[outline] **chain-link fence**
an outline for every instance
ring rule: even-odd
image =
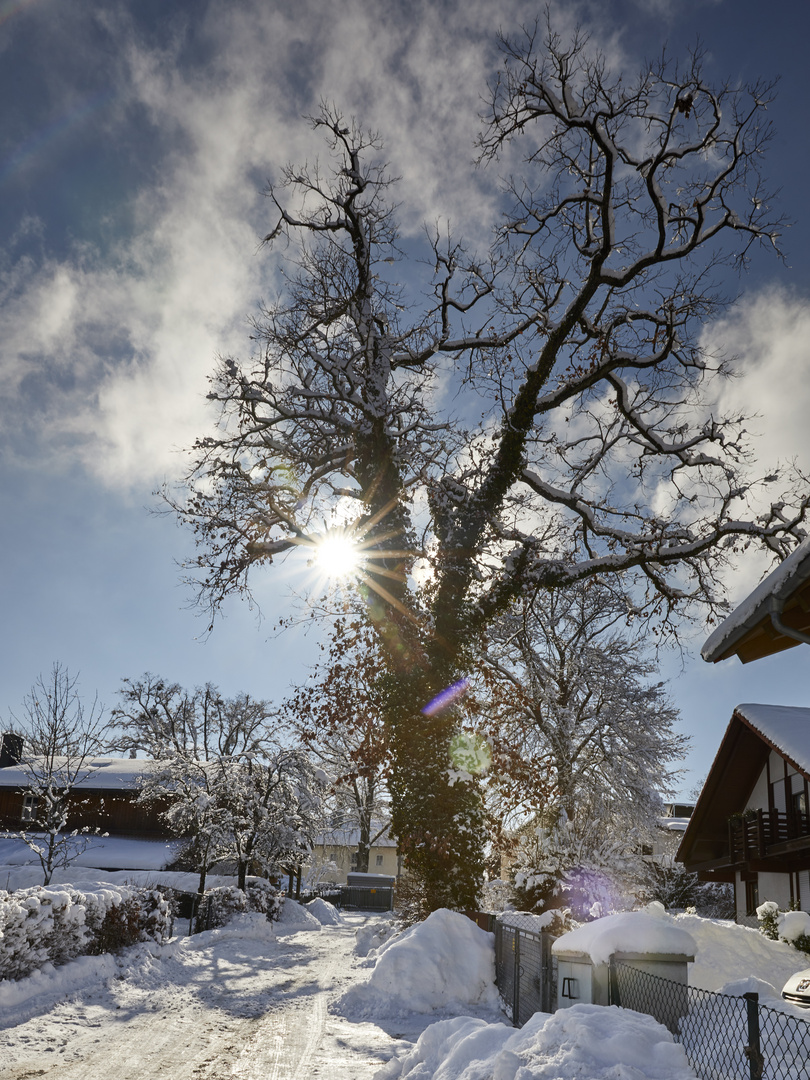
[[[496,982],[506,1013],[516,1027],[520,1027],[537,1011],[552,1012],[556,1004],[556,961],[551,953],[552,935],[523,928],[499,919],[495,924]]]
[[[749,993],[739,997],[701,990],[639,970],[630,964],[618,962],[611,966],[611,999],[614,1004],[650,1015],[666,1026],[683,1046],[691,1065],[701,1080],[810,1080],[810,1022],[758,1003],[758,994]]]

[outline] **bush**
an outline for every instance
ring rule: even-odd
[[[140,941],[164,942],[171,934],[171,911],[167,900],[156,890],[107,886],[81,891],[72,886],[40,887],[10,893],[0,890],[0,978],[17,979],[27,976],[47,963],[60,965],[80,955],[116,952]]]
[[[245,892],[234,886],[225,886],[207,890],[199,909],[195,926],[195,932],[217,928],[227,925],[235,914],[250,911],[262,913],[271,921],[279,917],[283,900],[277,889],[268,882],[260,879],[254,879],[247,882]]]

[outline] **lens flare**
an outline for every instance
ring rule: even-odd
[[[464,695],[469,685],[467,678],[463,678],[449,686],[436,695],[421,711],[425,716],[432,716],[444,710]]]

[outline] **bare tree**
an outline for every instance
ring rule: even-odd
[[[763,510],[757,503],[776,480],[757,473],[746,442],[744,417],[721,415],[711,403],[718,378],[732,373],[732,359],[707,355],[700,347],[700,326],[722,308],[717,276],[726,263],[744,266],[752,245],[777,246],[779,230],[759,168],[770,132],[765,119],[770,87],[710,87],[695,54],[683,69],[662,59],[634,77],[616,74],[582,35],[564,43],[549,27],[503,43],[504,68],[492,91],[489,122],[481,137],[481,161],[497,166],[506,148],[524,157],[506,192],[507,211],[489,255],[477,258],[437,231],[430,242],[433,274],[425,304],[396,282],[397,234],[380,140],[325,105],[312,123],[325,134],[330,156],[324,165],[287,167],[268,193],[276,218],[264,242],[283,241],[286,289],[254,322],[260,353],[244,362],[224,357],[212,379],[210,397],[222,410],[219,431],[196,442],[186,494],[165,493],[172,507],[197,533],[194,579],[202,602],[215,612],[226,595],[250,590],[250,571],[297,547],[317,545],[333,512],[354,506],[344,531],[363,553],[359,582],[398,691],[391,698],[393,828],[411,873],[423,881],[427,906],[471,907],[481,875],[482,816],[476,784],[448,782],[448,749],[459,719],[436,695],[463,684],[485,628],[519,596],[620,574],[638,615],[672,631],[681,616],[722,607],[721,572],[741,546],[754,541],[783,557],[801,535],[810,496],[805,478],[788,478]],[[442,396],[440,381],[449,379],[457,394]]]
[[[39,859],[47,886],[56,869],[66,867],[86,849],[90,836],[101,831],[77,824],[83,802],[80,791],[94,773],[93,759],[100,752],[105,724],[104,711],[95,697],[88,711],[77,691],[78,678],[56,662],[47,678],[40,675],[24,700],[21,717],[12,715],[16,731],[23,737],[23,757],[18,766],[23,773],[26,823],[9,834],[23,840]]]
[[[584,859],[601,868],[592,877],[612,876],[639,887],[647,872],[642,850],[656,840],[656,823],[663,813],[663,799],[674,794],[689,739],[677,731],[678,713],[667,697],[665,685],[654,678],[655,668],[641,638],[629,636],[625,624],[627,610],[621,596],[594,581],[565,591],[542,594],[518,605],[493,626],[485,667],[487,735],[494,752],[491,784],[500,795],[499,810],[512,823],[513,865],[523,881],[531,879],[531,887],[519,890],[520,906],[571,902],[572,884],[589,896],[581,870]]]
[[[190,691],[147,672],[138,680],[124,679],[119,695],[123,704],[112,710],[111,717],[119,730],[110,736],[109,742],[117,751],[144,752],[156,761],[179,754],[200,762],[241,753],[253,754],[260,750],[266,738],[272,714],[270,703],[242,694],[230,699],[223,698],[217,687],[210,683]]]
[[[607,814],[622,821],[618,831],[645,830],[661,811],[661,798],[673,795],[680,777],[679,769],[690,739],[677,731],[679,715],[669,699],[642,638],[628,634],[625,624],[627,609],[620,596],[594,581],[563,591],[541,594],[516,605],[493,625],[483,670],[486,693],[487,734],[494,748],[495,772],[504,786],[507,801],[518,816],[542,814],[551,819],[562,815],[568,820],[604,821]]]

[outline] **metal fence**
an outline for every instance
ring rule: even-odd
[[[553,1012],[556,1002],[556,961],[551,953],[552,935],[527,929],[498,920],[495,924],[496,982],[506,1013],[516,1027],[521,1027],[536,1011]]]
[[[618,962],[611,966],[611,999],[614,1004],[650,1015],[666,1026],[681,1045],[700,1080],[810,1080],[810,1022],[758,1003],[758,994],[750,993],[738,997],[702,990],[641,971],[629,964]]]
[[[393,911],[394,897],[394,888],[375,888],[352,886],[342,886],[339,895],[330,898],[339,908],[370,911]]]

